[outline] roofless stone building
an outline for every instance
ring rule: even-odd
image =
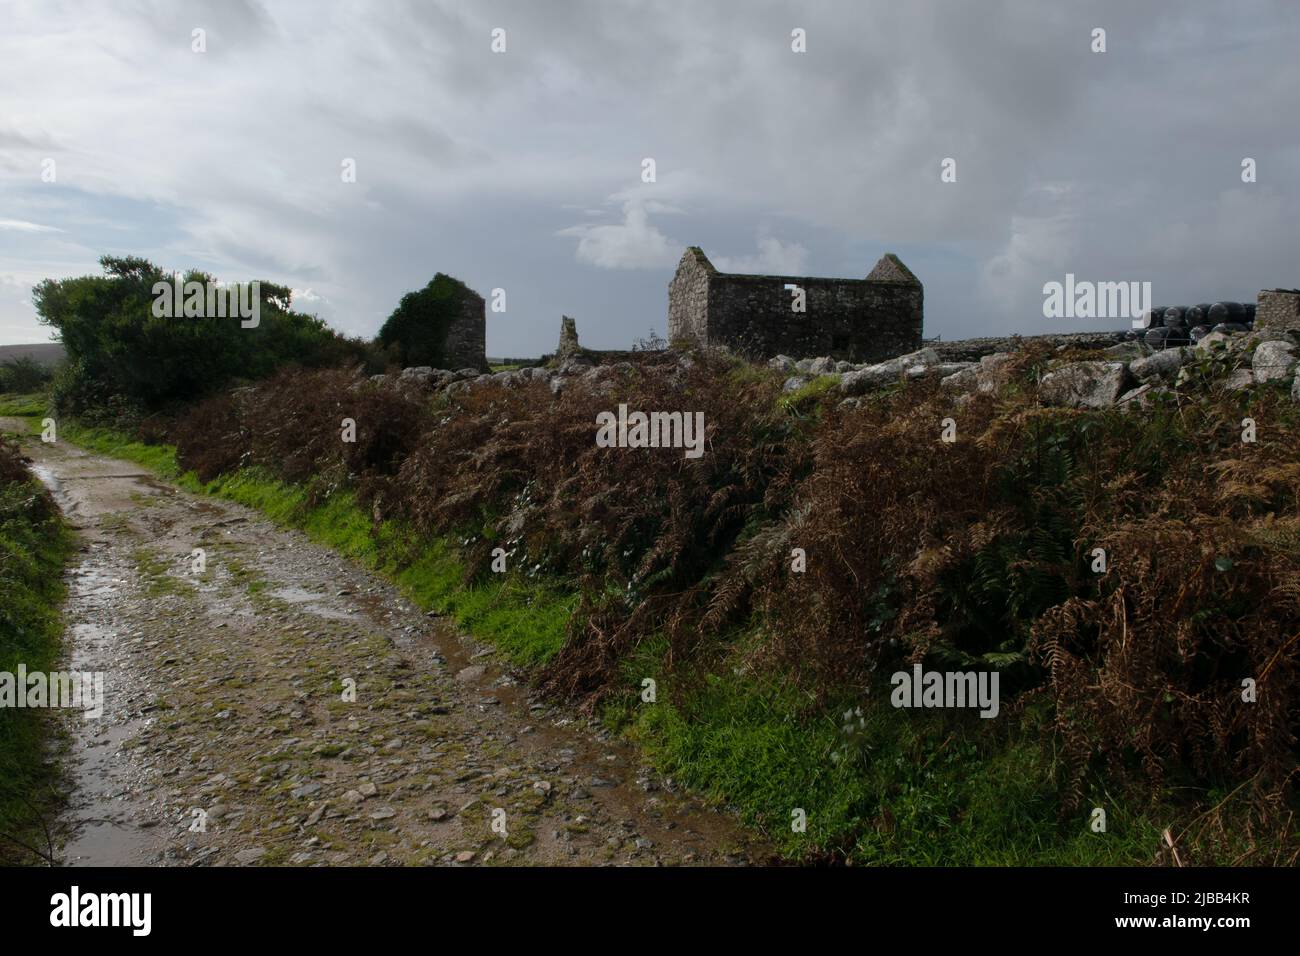
[[[689,341],[701,345],[725,345],[735,350],[764,357],[784,354],[795,358],[825,356],[854,362],[877,361],[919,349],[923,331],[923,287],[914,274],[892,253],[883,256],[865,279],[847,279],[719,273],[698,246],[686,249],[669,288],[669,341]]]

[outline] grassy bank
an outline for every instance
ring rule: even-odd
[[[15,674],[20,663],[29,672],[56,670],[61,653],[61,625],[59,611],[64,595],[62,573],[73,546],[72,537],[42,486],[25,471],[14,445],[0,441],[0,672]],[[0,864],[34,864],[41,858],[26,847],[48,852],[44,824],[50,823],[48,809],[58,798],[54,766],[50,758],[50,736],[55,728],[47,711],[4,707],[0,709]]]
[[[1164,828],[1180,815],[1175,805],[1154,809],[1091,780],[1086,804],[1107,809],[1107,832],[1093,833],[1086,815],[1061,818],[1057,759],[1046,719],[1030,712],[993,728],[990,721],[949,711],[900,711],[888,705],[889,685],[875,686],[865,695],[818,705],[787,685],[746,672],[743,649],[762,640],[748,633],[707,673],[675,673],[665,668],[666,647],[645,645],[627,666],[628,686],[639,691],[645,676],[656,678],[658,700],[651,705],[631,690],[607,708],[606,719],[642,746],[655,765],[689,788],[737,811],[744,822],[764,832],[786,858],[808,862],[832,856],[867,865],[1136,865],[1150,864]],[[806,814],[806,829],[795,827],[797,809]]]

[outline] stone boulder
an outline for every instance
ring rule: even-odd
[[[1069,363],[1047,373],[1040,382],[1039,397],[1043,404],[1098,409],[1112,406],[1128,388],[1132,380],[1125,362],[1081,361]]]
[[[1219,331],[1212,331],[1200,339],[1196,344],[1195,348],[1208,351],[1230,349],[1237,347],[1236,338],[1230,333]]]
[[[843,375],[840,382],[840,388],[846,395],[856,395],[895,382],[902,376],[924,374],[925,369],[939,364],[939,356],[932,348],[926,348],[876,364],[863,367]],[[915,371],[919,366],[921,371]]]
[[[561,363],[557,370],[558,374],[567,375],[581,374],[594,367],[593,363],[588,359],[584,357],[575,357]]]
[[[1254,385],[1255,379],[1252,370],[1247,368],[1239,368],[1232,371],[1223,379],[1215,383],[1215,387],[1228,391],[1239,391],[1247,389]]]
[[[768,367],[783,373],[788,374],[796,371],[796,362],[792,357],[785,355],[778,355],[769,360]]]
[[[1177,374],[1187,357],[1187,351],[1182,348],[1173,348],[1156,352],[1148,356],[1136,359],[1130,363],[1129,368],[1134,378],[1143,383],[1159,379],[1172,377]]]
[[[403,368],[398,377],[398,384],[404,386],[414,385],[424,387],[432,387],[436,380],[434,368],[427,366]]]
[[[995,390],[1002,379],[1005,371],[1004,367],[1011,358],[1011,354],[1003,352],[982,356],[978,363],[972,363],[966,368],[957,371],[943,378],[940,384],[942,388],[962,393],[977,391],[983,393],[989,393]]]
[[[1127,341],[1113,345],[1101,351],[1108,360],[1131,361],[1139,359],[1146,354],[1141,344],[1136,341]]]
[[[1116,405],[1122,408],[1144,408],[1149,402],[1148,396],[1155,386],[1152,382],[1148,382],[1126,392],[1117,399]]]
[[[441,389],[455,381],[459,380],[459,374],[448,370],[436,369],[426,366],[404,368],[395,378],[395,383],[401,389],[431,391]],[[478,372],[474,370],[473,375],[478,376]],[[390,380],[394,379],[391,375]]]
[[[1254,381],[1260,383],[1277,380],[1289,379],[1296,367],[1298,358],[1296,348],[1285,341],[1271,340],[1260,343],[1254,351],[1252,362]]]
[[[978,368],[980,363],[969,361],[957,361],[955,362],[943,362],[933,366],[926,366],[926,372],[938,375],[941,381],[968,370]]]

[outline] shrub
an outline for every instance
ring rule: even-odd
[[[32,671],[49,671],[59,658],[61,629],[58,611],[63,595],[63,568],[74,545],[48,492],[29,475],[17,446],[0,438],[0,671],[14,673],[20,663]],[[0,865],[32,863],[45,854],[47,832],[41,819],[43,806],[57,798],[48,738],[51,723],[40,710],[0,707]]]
[[[415,445],[427,423],[420,414],[420,402],[392,389],[380,387],[346,370],[330,369],[301,372],[282,371],[255,389],[243,389],[202,402],[179,421],[172,431],[179,463],[184,470],[195,470],[204,482],[241,466],[257,466],[284,480],[294,482],[316,481],[325,493],[351,480],[370,488],[385,476],[395,473]],[[343,419],[352,419],[356,423],[355,442],[342,441]]]
[[[41,388],[51,380],[53,371],[30,357],[24,356],[6,362],[0,366],[0,393],[12,392],[17,393],[33,392]]]
[[[54,395],[59,410],[81,413],[101,409],[112,399],[131,409],[148,410],[202,397],[237,380],[256,380],[285,365],[321,366],[364,359],[362,345],[339,337],[317,318],[291,311],[289,289],[269,283],[260,284],[259,324],[245,329],[238,318],[198,317],[158,317],[153,314],[155,284],[172,278],[144,259],[104,257],[100,260],[106,275],[43,281],[33,291],[39,319],[57,330],[68,354],[68,363],[57,379]],[[183,281],[209,282],[211,277],[192,270]]]

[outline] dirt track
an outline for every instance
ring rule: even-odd
[[[388,585],[299,534],[278,528],[243,506],[181,492],[131,464],[83,452],[65,443],[44,445],[32,436],[23,446],[83,541],[69,576],[67,652],[72,669],[106,671],[104,716],[96,721],[65,714],[71,736],[72,802],[60,828],[67,838],[61,857],[70,865],[732,864],[766,860],[766,853],[727,816],[703,808],[637,762],[635,751],[561,708],[537,701],[494,661],[494,653],[417,610]],[[206,553],[206,571],[193,574],[190,554],[198,547]],[[343,685],[355,680],[356,702],[344,702]],[[22,420],[0,419],[2,430],[21,431]]]

